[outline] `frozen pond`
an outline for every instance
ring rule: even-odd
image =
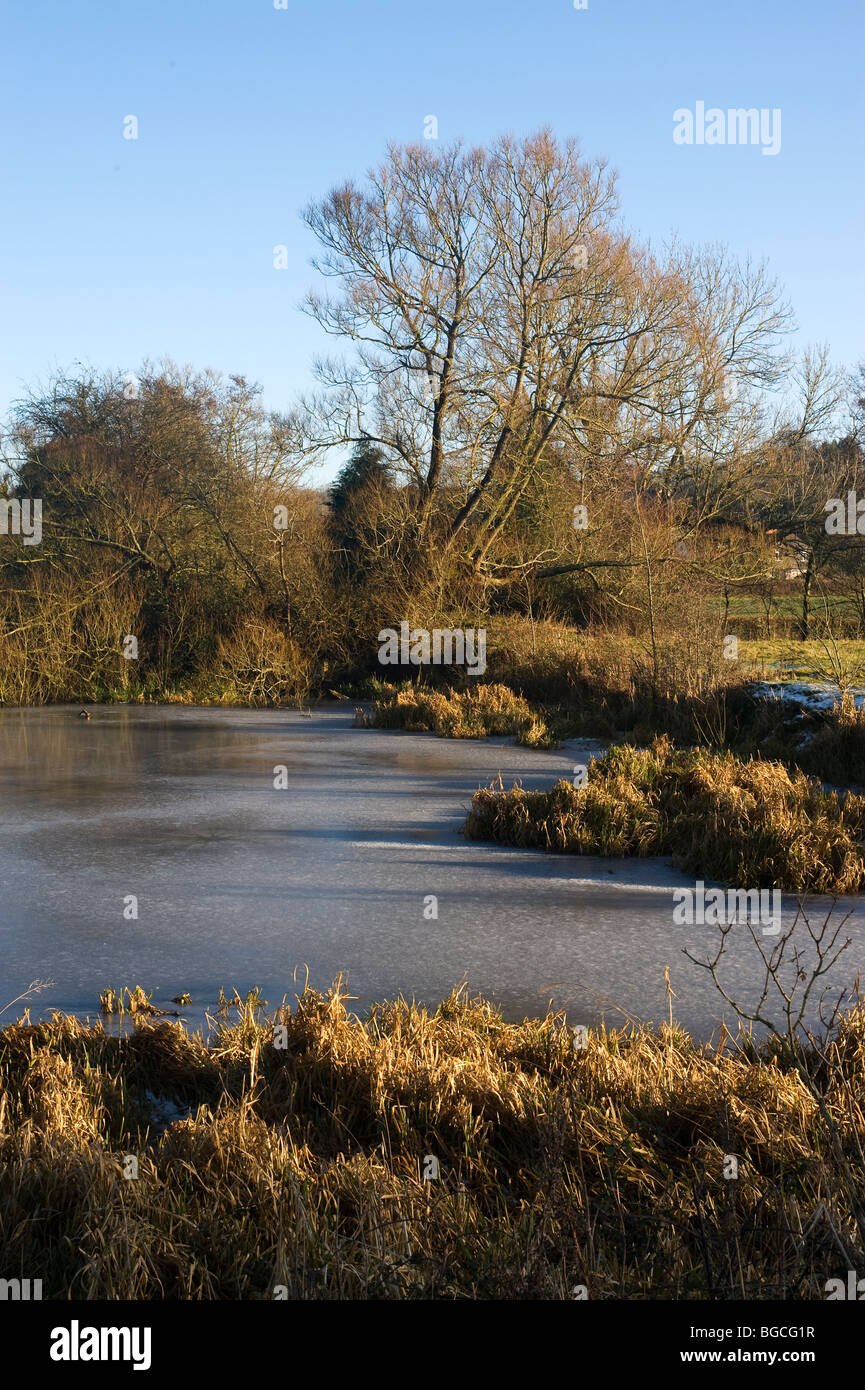
[[[586,759],[592,745],[573,744],[551,754],[498,741],[476,742],[353,728],[353,706],[348,703],[316,709],[310,719],[295,712],[125,706],[95,707],[89,724],[66,707],[0,711],[0,1008],[38,976],[56,982],[31,1005],[33,1018],[54,1008],[94,1015],[102,988],[141,984],[163,1008],[182,991],[193,996],[183,1015],[196,1026],[219,993],[259,986],[272,1006],[304,983],[325,989],[341,972],[357,1011],[399,992],[434,1004],[461,981],[497,1000],[511,1019],[542,1013],[549,1002],[567,1009],[570,1022],[666,1017],[665,966],[670,965],[678,1019],[695,1032],[711,1032],[722,1004],[706,975],[682,955],[682,946],[704,953],[715,940],[714,928],[674,925],[672,889],[693,882],[661,860],[580,859],[467,842],[460,833],[473,791],[500,774],[508,787],[516,776],[528,787],[547,787]],[[733,989],[752,995],[757,979],[754,948],[744,927],[735,932],[727,979]],[[865,961],[865,902],[852,902],[845,981]],[[438,919],[425,918],[425,899],[437,897]],[[286,767],[286,788],[274,788],[274,767]],[[135,896],[138,919],[123,916]],[[796,910],[785,898],[785,918]]]

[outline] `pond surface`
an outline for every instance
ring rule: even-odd
[[[86,723],[69,707],[0,711],[0,1009],[38,977],[55,981],[30,1004],[33,1019],[55,1008],[93,1016],[102,989],[140,984],[162,1008],[183,991],[193,996],[183,1015],[196,1027],[219,995],[258,986],[272,1006],[309,983],[323,990],[341,973],[357,1012],[398,993],[434,1004],[461,982],[497,1001],[511,1020],[543,1013],[549,1002],[566,1009],[571,1023],[667,1017],[664,966],[671,966],[676,1017],[693,1032],[707,1036],[723,1013],[722,1002],[705,972],[682,956],[683,946],[703,955],[717,941],[714,927],[674,926],[672,889],[694,883],[663,860],[604,860],[522,851],[464,840],[461,830],[473,791],[500,775],[506,786],[548,787],[598,747],[576,742],[550,754],[499,741],[460,741],[353,727],[354,708],[349,703],[299,712],[101,705]],[[754,946],[743,927],[733,931],[725,979],[731,991],[752,999],[760,977]],[[865,901],[850,901],[844,983],[865,961]],[[425,898],[437,897],[438,920],[425,919]],[[137,897],[138,920],[123,917],[129,895]],[[276,766],[287,768],[287,788],[274,788]],[[795,902],[784,899],[785,922],[795,914]]]

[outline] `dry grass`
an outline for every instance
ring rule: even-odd
[[[852,696],[847,694],[836,709],[820,718],[818,727],[813,738],[797,751],[797,759],[802,767],[827,781],[842,785],[865,784],[865,707],[856,708]]]
[[[176,1011],[161,1010],[152,1004],[152,991],[146,993],[140,985],[131,990],[128,988],[117,991],[110,987],[104,990],[99,997],[100,1012],[107,1016],[127,1014],[138,1015],[179,1017]],[[173,1002],[185,1004],[190,1002],[189,994],[174,998]]]
[[[865,1017],[854,1010],[809,1076],[738,1048],[702,1049],[676,1028],[592,1031],[580,1050],[560,1015],[509,1026],[490,1005],[455,994],[432,1013],[404,1003],[378,1005],[364,1024],[346,1014],[344,998],[305,992],[296,1007],[269,1020],[249,1002],[224,1015],[209,1045],[177,1026],[141,1021],[122,1039],[56,1014],[51,1024],[7,1026],[0,1037],[0,1269],[43,1278],[46,1298],[271,1298],[279,1284],[294,1298],[567,1298],[583,1284],[590,1298],[822,1297],[825,1280],[862,1264]],[[189,1112],[163,1130],[152,1122],[154,1097]],[[739,1158],[739,1179],[724,1179],[725,1154]],[[138,1178],[121,1175],[127,1153],[138,1157]],[[423,1180],[428,1155],[440,1163],[439,1180]],[[285,1025],[285,1047],[275,1047],[274,1022]]]
[[[588,785],[580,788],[561,780],[548,792],[526,792],[518,785],[508,792],[501,785],[476,792],[465,826],[468,837],[566,853],[623,856],[671,855],[678,865],[700,877],[720,879],[741,888],[774,887],[788,891],[848,894],[865,888],[865,797],[824,793],[819,782],[778,763],[698,750],[677,750],[663,737],[643,751],[623,744],[590,765]]]
[[[641,643],[620,634],[590,634],[548,621],[531,624],[527,619],[497,617],[487,621],[488,686],[455,667],[428,668],[422,686],[372,688],[373,709],[364,721],[368,726],[430,730],[443,737],[485,737],[492,733],[511,734],[529,746],[550,747],[567,737],[632,738],[643,743],[664,732],[684,744],[753,745],[780,725],[786,712],[751,696],[748,677],[732,662],[720,658],[718,645],[673,636],[660,642],[657,671]]]
[[[370,713],[358,710],[355,723],[364,727],[399,729],[413,732],[432,731],[441,737],[460,738],[480,738],[499,735],[515,735],[518,742],[533,747],[550,747],[556,742],[555,735],[548,727],[541,714],[532,710],[527,701],[504,686],[484,684],[459,692],[405,686],[388,692],[374,701]]]
[[[362,693],[373,700],[371,712],[358,718],[366,726],[431,731],[442,737],[485,737],[495,733],[511,735],[529,746],[551,747],[569,737],[627,738],[644,745],[664,733],[682,745],[732,749],[740,755],[773,758],[838,785],[865,783],[865,711],[854,712],[849,696],[837,709],[808,713],[784,698],[781,686],[776,700],[755,697],[753,660],[724,661],[718,641],[668,634],[660,639],[656,673],[643,644],[625,634],[581,633],[560,623],[499,616],[487,620],[488,673],[496,684],[484,685],[455,668],[430,668],[423,686],[384,687],[374,680]]]

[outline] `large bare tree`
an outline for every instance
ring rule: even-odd
[[[368,439],[382,448],[411,491],[407,528],[412,543],[422,548],[432,528],[439,548],[452,551],[490,580],[505,573],[512,562],[497,543],[555,447],[579,480],[617,470],[636,482],[636,503],[646,486],[687,488],[706,514],[718,508],[743,456],[756,441],[760,419],[758,394],[775,383],[787,364],[778,346],[789,317],[763,267],[739,266],[721,250],[693,253],[674,245],[658,256],[627,233],[619,222],[615,177],[602,162],[584,160],[576,143],[541,132],[521,140],[503,136],[487,148],[395,146],[361,186],[349,181],[306,209],[305,218],[323,249],[314,264],[336,286],[332,294],[310,294],[306,306],[328,333],[354,344],[349,357],[321,359],[316,365],[321,387],[302,411],[306,449],[314,453]],[[546,546],[519,563],[556,568],[590,565],[585,538],[576,534],[567,554]]]

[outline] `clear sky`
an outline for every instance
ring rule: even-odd
[[[461,135],[471,142],[550,124],[559,135],[578,135],[587,154],[605,156],[619,172],[623,214],[633,228],[658,243],[675,231],[685,242],[726,242],[739,254],[768,259],[798,315],[797,343],[829,342],[835,361],[851,366],[865,355],[863,340],[863,173],[865,4],[855,0],[592,0],[579,12],[570,0],[291,0],[280,10],[270,0],[6,0],[2,6],[0,108],[0,415],[24,389],[79,361],[125,371],[158,356],[244,374],[263,385],[266,404],[282,408],[311,383],[310,360],[328,342],[297,305],[317,277],[309,262],[315,245],[297,215],[308,200],[380,159],[388,140],[420,140],[426,115],[436,115],[442,142]],[[764,155],[759,146],[675,144],[673,111],[709,107],[781,108],[783,141],[778,155]],[[289,269],[273,269],[273,247],[288,246]],[[138,140],[123,139],[125,116],[138,117]]]

